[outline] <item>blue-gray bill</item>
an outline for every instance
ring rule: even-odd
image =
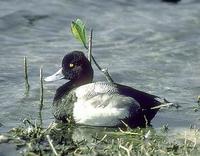
[[[47,83],[48,82],[59,80],[64,78],[64,76],[62,72],[62,68],[60,69],[55,73],[53,75],[49,76],[44,79]]]

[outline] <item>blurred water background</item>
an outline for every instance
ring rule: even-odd
[[[159,111],[152,123],[153,127],[158,128],[167,123],[171,129],[187,128],[191,125],[199,125],[199,112],[194,112],[193,107],[197,105],[197,97],[200,93],[200,1],[196,0],[182,0],[179,4],[164,3],[159,0],[83,0],[42,0],[38,1],[32,0],[0,0],[0,112],[0,132],[6,132],[11,128],[21,124],[23,118],[37,119],[38,115],[39,101],[39,68],[42,66],[44,70],[44,76],[48,76],[55,72],[61,65],[62,57],[67,53],[73,50],[85,50],[72,36],[70,32],[70,24],[73,19],[80,18],[87,23],[86,25],[94,29],[93,46],[93,55],[102,67],[107,67],[113,78],[116,82],[128,85],[133,87],[165,98],[172,102],[177,103],[181,106],[178,110],[174,109],[166,109]],[[57,87],[64,83],[64,81],[52,83],[45,83],[45,92],[43,116],[44,122],[47,126],[54,119],[51,113],[51,105],[54,93]],[[29,79],[31,87],[30,92],[28,96],[24,96],[23,59],[25,55],[28,59]],[[105,80],[104,76],[95,67],[95,81]]]

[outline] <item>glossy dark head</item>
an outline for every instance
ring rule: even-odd
[[[83,81],[83,82],[87,81],[91,82],[93,78],[93,70],[90,63],[86,57],[85,56],[83,52],[78,51],[74,51],[70,53],[66,55],[65,55],[62,61],[62,72],[64,76],[65,79],[76,81]]]
[[[57,72],[53,75],[46,78],[45,80],[48,81],[52,81],[60,79],[66,79],[78,84],[79,85],[80,85],[92,82],[93,76],[93,70],[91,65],[87,58],[85,56],[83,52],[79,51],[74,51],[65,55],[62,61],[62,68]]]

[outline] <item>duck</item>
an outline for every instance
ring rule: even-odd
[[[62,60],[62,67],[54,74],[43,79],[48,82],[64,79],[69,80],[57,89],[54,97],[52,106],[53,114],[56,120],[64,123],[68,122],[69,118],[73,120],[76,124],[83,125],[105,127],[120,127],[126,125],[130,127],[143,127],[149,125],[151,121],[159,110],[158,106],[162,104],[163,99],[157,96],[135,89],[131,87],[113,82],[105,82],[103,81],[93,82],[94,71],[91,64],[83,52],[79,51],[72,51],[64,56]]]

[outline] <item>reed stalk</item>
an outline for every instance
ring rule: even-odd
[[[91,64],[92,49],[92,41],[93,33],[93,29],[91,29],[89,37],[89,41],[88,45],[89,43],[88,48],[88,59]]]
[[[52,141],[49,135],[46,135],[47,140],[54,154],[54,155],[58,156],[58,154],[54,146],[53,145]]]
[[[27,95],[30,89],[30,86],[28,78],[28,69],[27,58],[28,57],[24,56],[24,72],[25,86],[25,92]]]
[[[41,66],[40,71],[40,98],[39,113],[40,125],[42,125],[42,111],[44,103],[44,95],[43,80],[43,70]]]

